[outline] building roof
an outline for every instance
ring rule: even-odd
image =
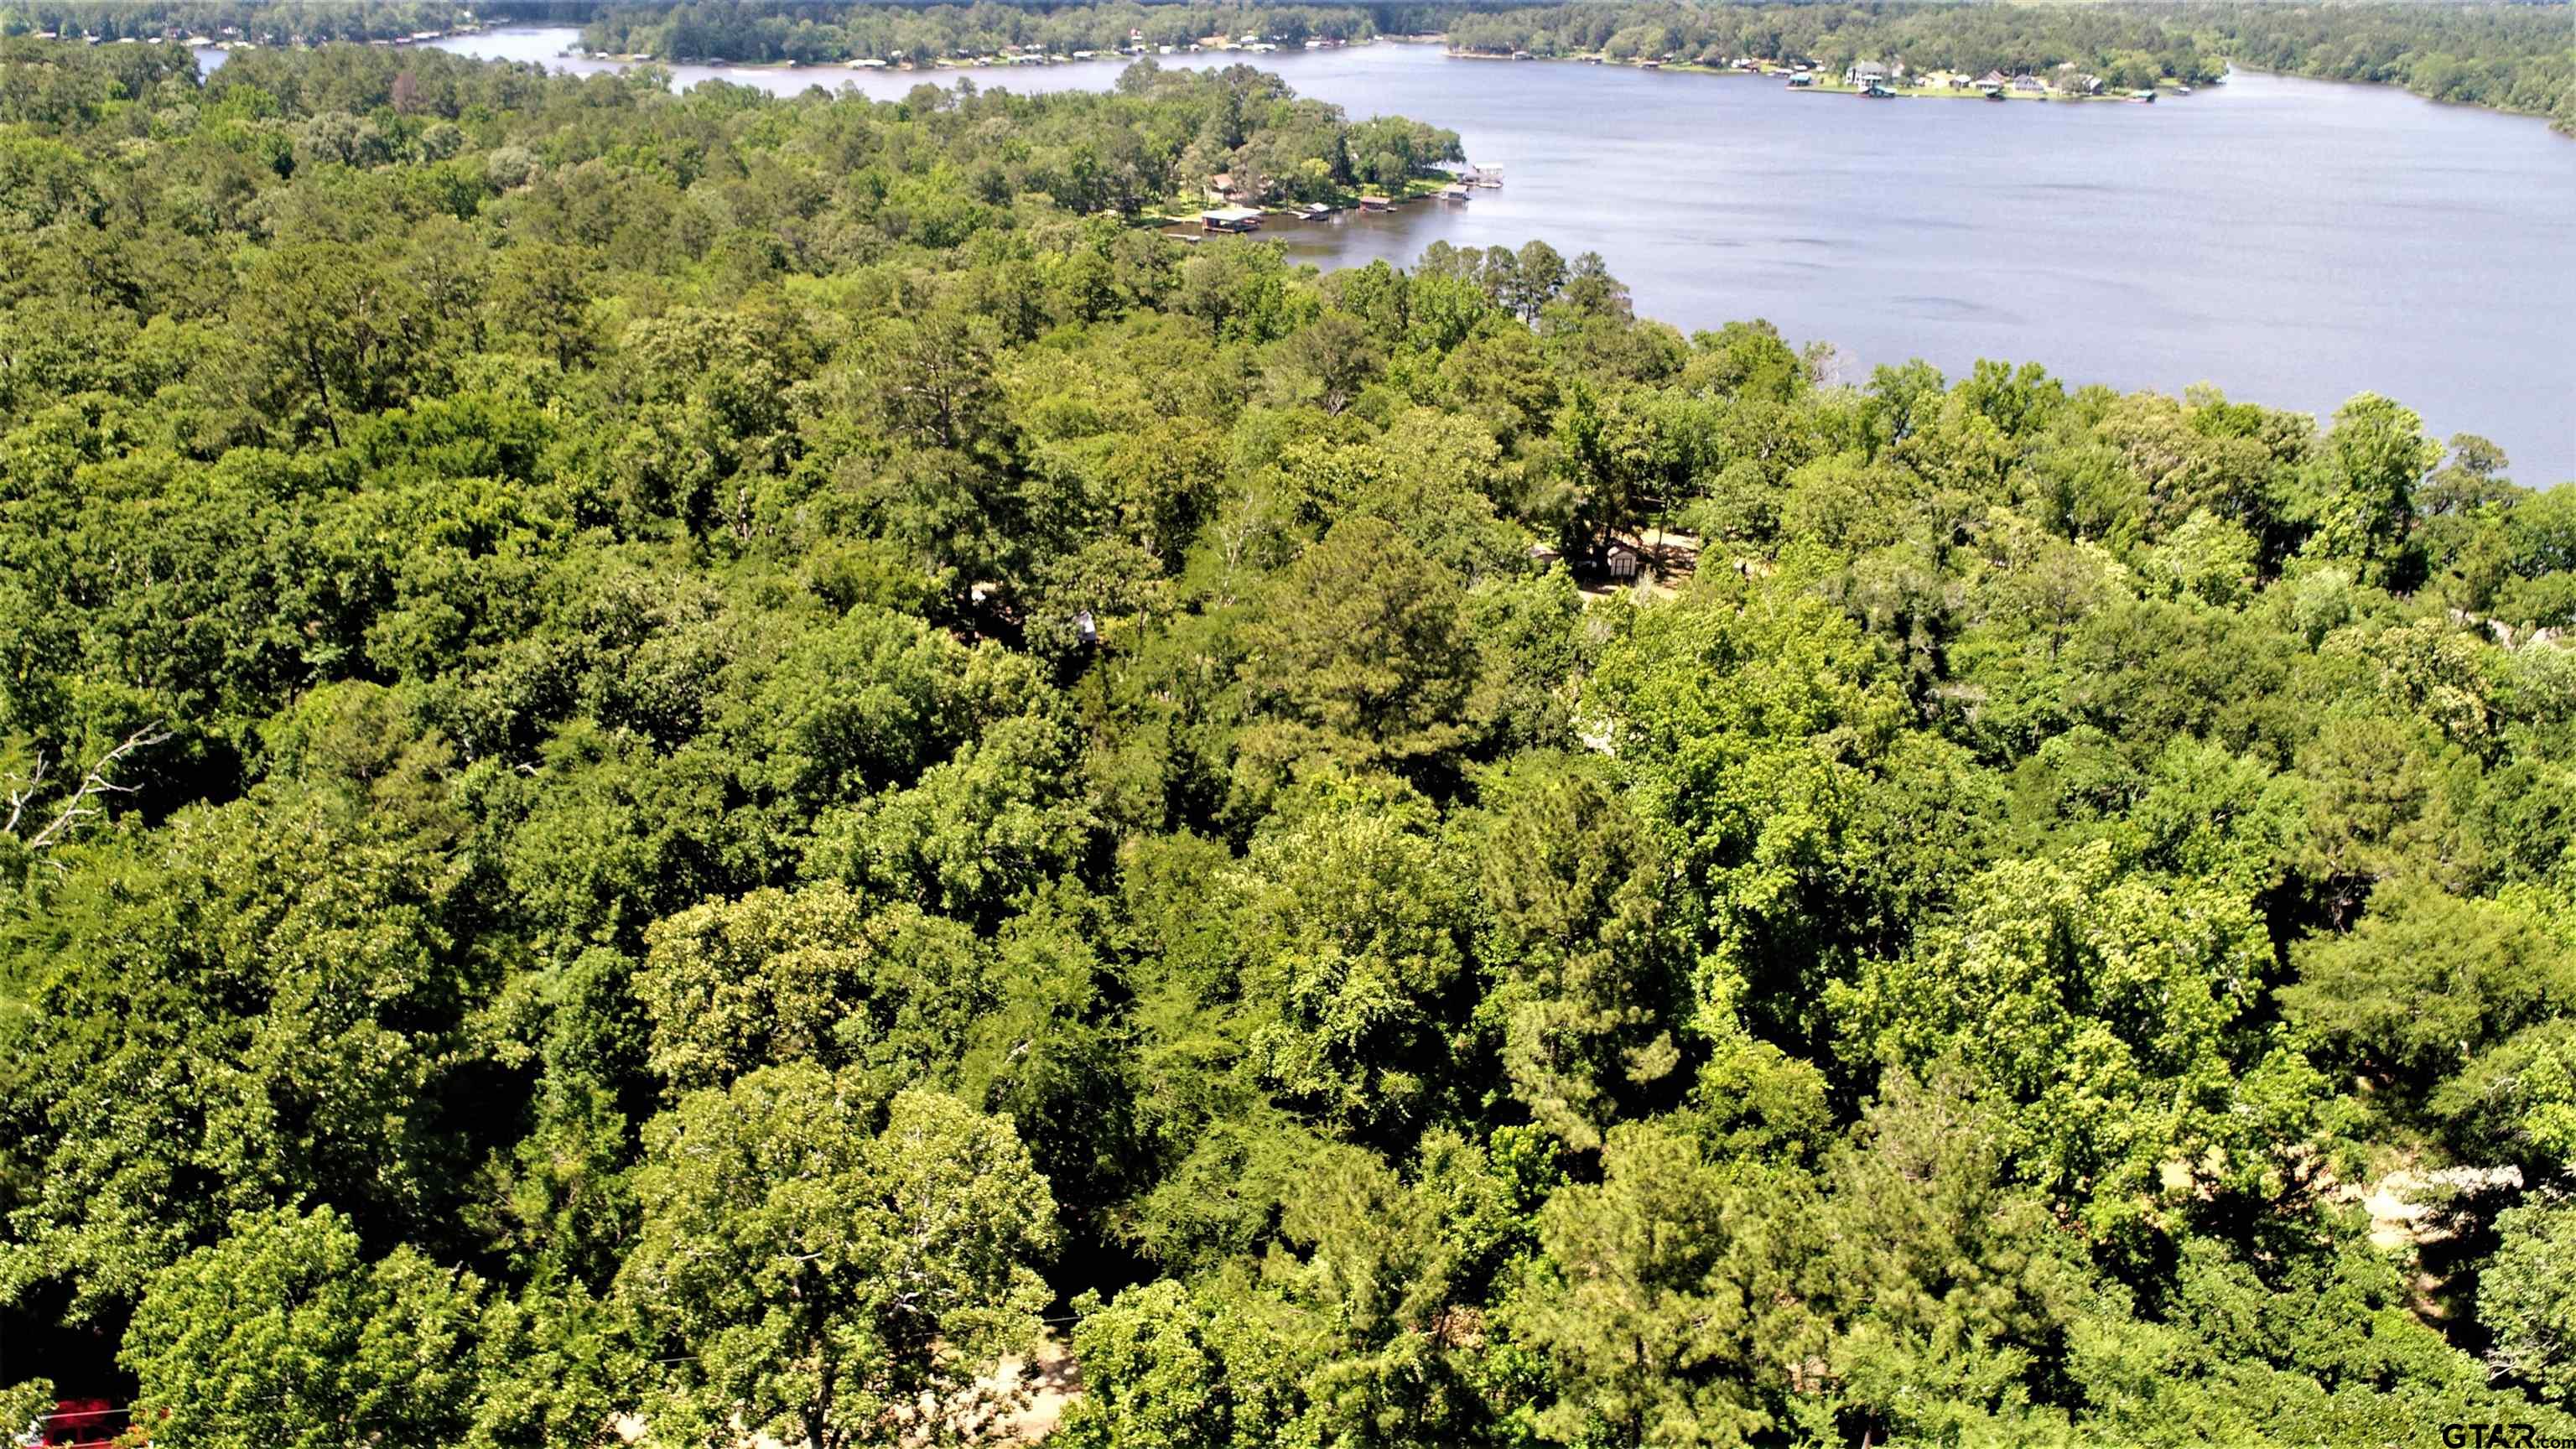
[[[1258,208],[1243,206],[1229,206],[1202,211],[1203,220],[1222,222],[1235,222],[1259,218],[1263,214]]]

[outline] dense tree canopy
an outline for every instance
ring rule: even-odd
[[[1637,316],[1603,261],[1534,243],[1321,275],[1245,238],[1180,247],[1127,217],[1199,170],[1339,176],[1438,132],[1317,107],[1257,73],[1133,74],[1116,95],[918,91],[903,104],[531,71],[388,47],[246,52],[202,80],[181,48],[0,41],[0,1314],[17,1412],[98,1394],[162,1445],[596,1446],[617,1422],[664,1444],[992,1442],[1024,1382],[995,1370],[1051,1333],[1082,1366],[1057,1434],[1078,1446],[2415,1442],[2463,1420],[2576,1436],[2568,1313],[2576,1035],[2576,491],[2518,486],[2496,448],[2366,394],[2323,421],[2225,398],[2073,388],[2029,366],[1883,367],[1855,386],[1757,321],[1690,336]]]

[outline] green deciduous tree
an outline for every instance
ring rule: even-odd
[[[11,1205],[9,1242],[0,1246],[0,1289],[14,1299],[47,1284],[67,1288],[79,1315],[105,1314],[139,1294],[150,1274],[214,1235],[228,1216],[323,1196],[408,1234],[445,1215],[470,1130],[443,1096],[475,1054],[463,1018],[489,991],[488,966],[456,940],[466,878],[435,837],[401,837],[355,803],[285,785],[222,807],[195,807],[165,849],[143,854],[112,846],[115,868],[78,877],[44,912],[15,914],[0,941],[26,1007],[0,1016],[11,1067],[2,1079],[25,1190]]]
[[[2478,1298],[2480,1318],[2495,1336],[2488,1360],[2492,1368],[2529,1387],[2560,1407],[2576,1411],[2576,1205],[2545,1199],[2507,1210],[2497,1217],[2498,1250],[2479,1267]]]
[[[1249,1071],[1284,1104],[1336,1129],[1389,1132],[1426,1123],[1439,1104],[1453,1064],[1467,921],[1459,885],[1439,863],[1432,839],[1356,804],[1325,813],[1256,847],[1237,885],[1242,902],[1236,928]]]
[[[2273,1154],[2299,1140],[2324,1086],[2298,1055],[2259,1027],[2254,1011],[2271,958],[2268,938],[2248,906],[2217,888],[2125,873],[2105,841],[2058,861],[2015,862],[1984,874],[1965,891],[1955,920],[1922,933],[1908,957],[1866,964],[1855,984],[1834,986],[1831,998],[1853,1054],[1918,1071],[1955,1058],[2001,1107],[2008,1151],[2018,1173],[2078,1210],[2091,1231],[2110,1238],[2165,1217],[2200,1181],[2268,1196],[2278,1189]]]
[[[2376,394],[2361,394],[2337,410],[2333,426],[2321,440],[2311,480],[2315,532],[2309,547],[2319,557],[2351,563],[2366,582],[2403,581],[2403,552],[2413,517],[2413,491],[2441,458],[2441,445],[2424,436],[2418,414]]]
[[[153,1442],[209,1449],[336,1449],[356,1441],[425,1448],[461,1442],[473,1414],[479,1282],[429,1262],[407,1245],[369,1263],[347,1218],[324,1208],[306,1213],[284,1210],[235,1216],[220,1242],[192,1253],[154,1275],[138,1305],[120,1357],[138,1381],[134,1424],[147,1427]]]
[[[1047,1292],[1035,1269],[1054,1243],[1053,1201],[1009,1125],[935,1093],[904,1091],[881,1109],[849,1079],[803,1064],[763,1069],[726,1088],[695,1093],[651,1125],[638,1186],[643,1224],[618,1281],[664,1367],[647,1407],[657,1436],[715,1447],[746,1431],[784,1436],[809,1449],[970,1441],[986,1432],[1008,1397],[978,1380],[1000,1355],[1029,1348]]]
[[[763,889],[731,902],[710,902],[679,913],[654,926],[634,989],[653,1025],[647,1062],[675,1093],[718,1086],[762,1067],[798,1061],[864,1068],[886,1092],[951,1056],[990,997],[981,948],[964,928],[908,906],[883,907],[836,884],[789,890]]]
[[[1881,654],[1841,612],[1814,595],[1770,583],[1743,590],[1703,586],[1672,608],[1639,613],[1630,634],[1608,645],[1584,697],[1588,725],[1629,771],[1638,810],[1657,828],[1689,899],[1693,990],[1699,1027],[1714,1036],[1733,1031],[1740,1008],[1792,1022],[1805,1012],[1821,971],[1840,948],[1835,929],[1856,915],[1845,835],[1859,797],[1903,720],[1903,699],[1881,673]]]

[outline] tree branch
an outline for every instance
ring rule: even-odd
[[[22,786],[9,792],[9,816],[0,833],[18,838],[32,856],[61,843],[84,822],[102,814],[102,796],[133,793],[136,787],[117,783],[112,776],[115,768],[134,752],[166,741],[172,736],[157,720],[135,731],[96,760],[43,826],[30,835],[20,833],[29,806],[44,789],[46,762],[39,753]]]

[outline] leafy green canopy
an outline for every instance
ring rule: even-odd
[[[1219,170],[1293,191],[1426,164],[1442,132],[1349,120],[1254,73],[1131,74],[1114,96],[920,91],[903,104],[555,76],[390,47],[242,53],[205,80],[175,48],[5,40],[0,59],[0,1305],[18,1414],[53,1394],[125,1393],[156,1444],[586,1446],[639,1419],[657,1443],[989,1443],[1035,1412],[1078,1446],[2379,1443],[2473,1420],[2569,1428],[2564,1177],[2576,1148],[2576,491],[2518,487],[2496,449],[2366,395],[2323,422],[2222,398],[2071,389],[2034,367],[1884,368],[1856,387],[1758,322],[1688,337],[1636,316],[1602,261],[1533,243],[1318,275],[1258,241],[1169,242],[1128,218]],[[1033,1406],[1014,1364],[1071,1348],[1081,1392]]]

